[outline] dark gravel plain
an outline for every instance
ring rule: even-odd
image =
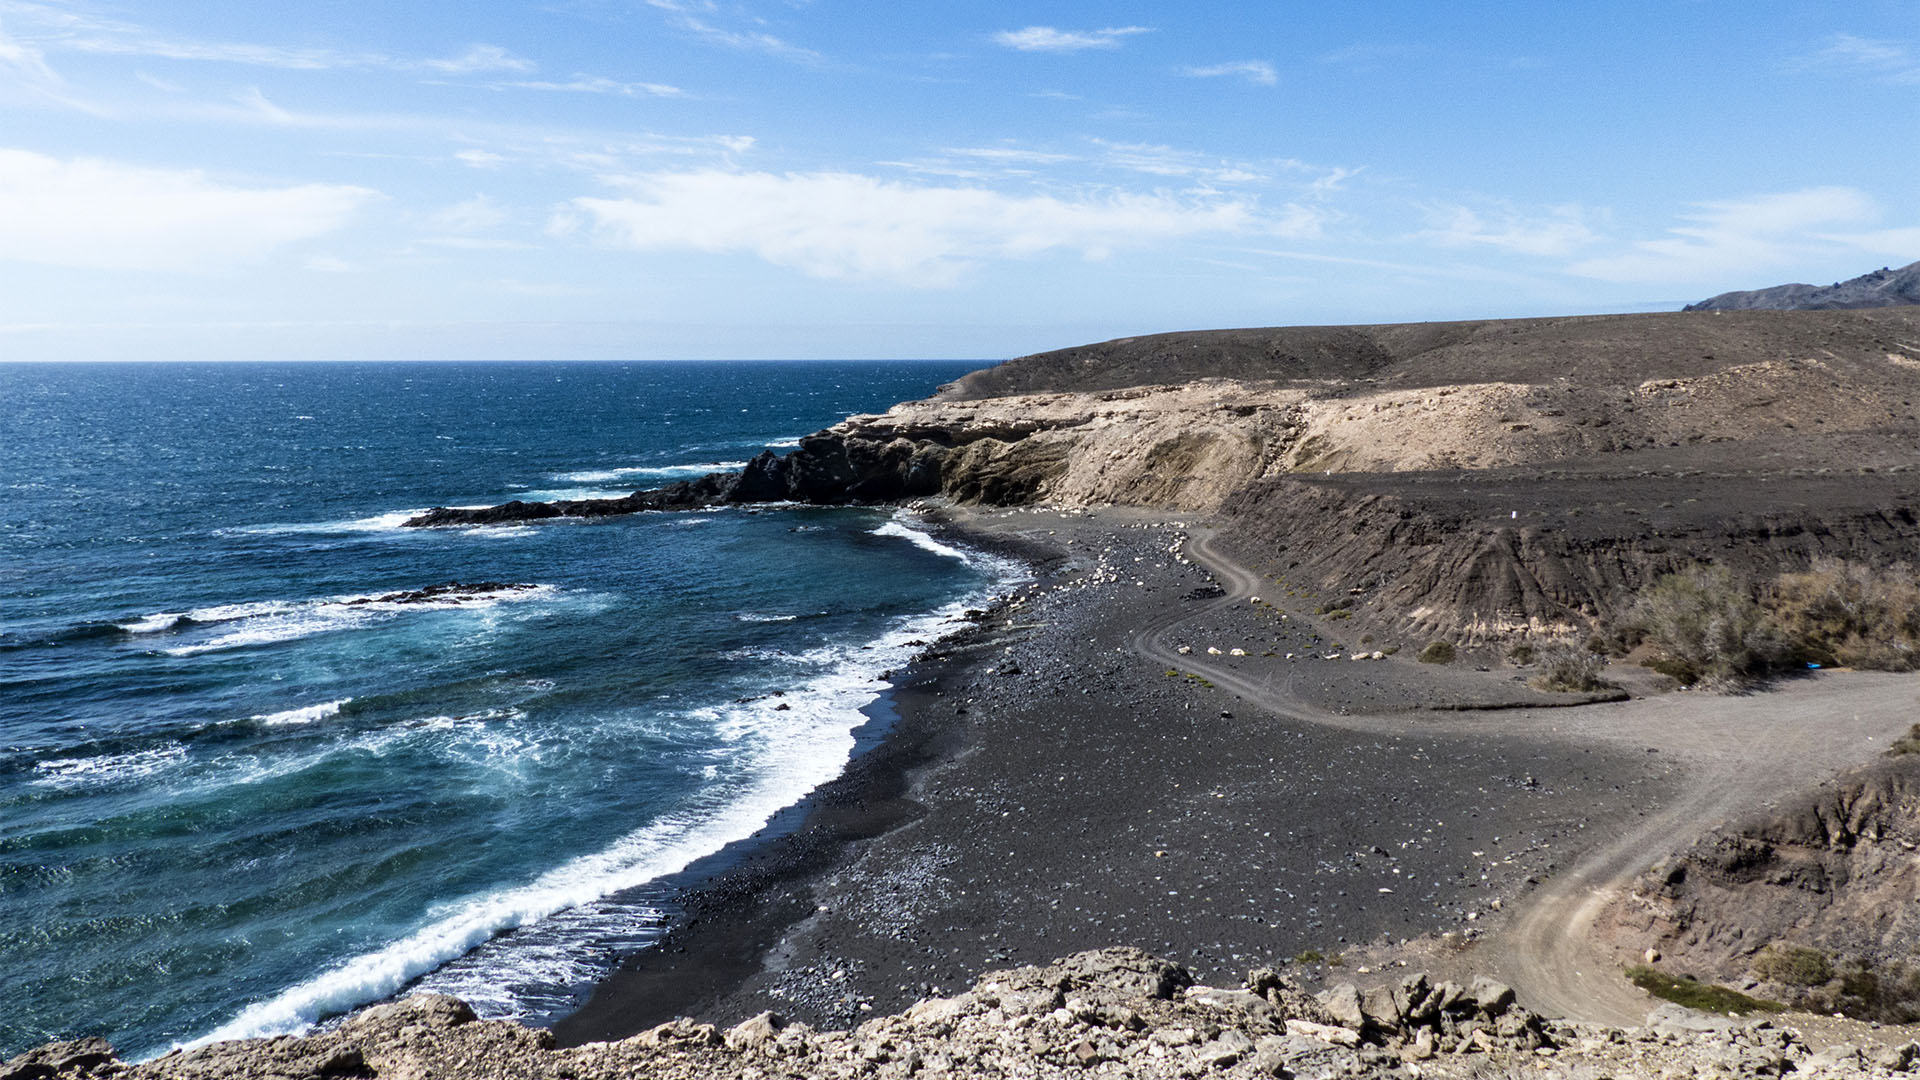
[[[1608,830],[1671,792],[1675,773],[1658,757],[1502,734],[1496,724],[1472,735],[1442,732],[1439,708],[1533,696],[1505,673],[1436,669],[1397,657],[1381,661],[1328,660],[1334,638],[1304,615],[1209,603],[1206,573],[1174,555],[1184,525],[1138,514],[1016,511],[965,515],[962,540],[1019,553],[1039,569],[1036,580],[903,673],[850,770],[769,831],[682,875],[677,918],[659,947],[636,955],[555,1031],[567,1044],[623,1036],[681,1014],[727,1024],[767,1010],[830,1028],[967,986],[980,971],[1111,945],[1134,945],[1189,966],[1203,982],[1230,983],[1253,967],[1292,961],[1296,976],[1321,977],[1343,950],[1441,934],[1466,949],[1502,906]],[[1195,647],[1246,648],[1244,661],[1324,708],[1344,701],[1397,717],[1384,735],[1283,718],[1129,651],[1132,632],[1171,609],[1192,610]]]

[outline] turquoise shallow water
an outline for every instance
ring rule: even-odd
[[[489,529],[401,530],[399,520],[423,507],[624,492],[735,463],[844,417],[924,395],[977,363],[803,363],[726,364],[0,365],[0,995],[0,1057],[53,1037],[102,1033],[133,1055],[203,1038],[290,1030],[419,981],[472,998],[487,1014],[543,1018],[566,1007],[655,914],[613,893],[656,879],[754,829],[841,767],[879,676],[1003,578],[1008,568],[934,542],[884,511],[782,507]],[[481,586],[417,603],[382,598],[454,581]]]

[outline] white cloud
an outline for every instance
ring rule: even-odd
[[[1187,178],[1206,183],[1243,184],[1265,181],[1266,174],[1245,164],[1227,161],[1200,152],[1183,150],[1163,145],[1118,143],[1095,139],[1093,143],[1103,149],[1102,163],[1110,167],[1156,176]]]
[[[649,6],[668,13],[668,22],[687,32],[719,45],[743,51],[755,51],[804,63],[817,63],[823,59],[818,52],[788,42],[776,36],[760,31],[735,31],[718,26],[704,17],[720,14],[717,5],[707,0],[644,0]]]
[[[1585,214],[1579,207],[1562,207],[1540,216],[1529,217],[1512,210],[1499,211],[1491,222],[1482,213],[1463,206],[1446,206],[1433,208],[1428,215],[1431,227],[1415,236],[1446,247],[1488,247],[1515,254],[1565,257],[1601,238],[1587,223]]]
[[[489,151],[477,149],[465,149],[456,152],[453,156],[457,160],[473,168],[480,169],[489,169],[496,168],[506,160],[503,155]]]
[[[1569,268],[1573,273],[1613,281],[1641,283],[1704,283],[1792,262],[1818,250],[1834,247],[1834,227],[1865,223],[1877,216],[1877,207],[1865,193],[1851,187],[1831,186],[1791,192],[1759,195],[1744,199],[1701,203],[1664,237],[1636,242],[1629,252],[1580,261]]]
[[[0,70],[11,71],[15,76],[31,85],[57,85],[61,80],[45,62],[43,52],[33,45],[20,41],[6,33],[4,26],[0,26]]]
[[[155,169],[90,158],[63,160],[23,150],[0,149],[0,259],[69,267],[117,269],[190,270],[217,269],[253,261],[281,247],[336,230],[379,194],[362,187],[322,184],[275,188],[245,188],[213,182],[202,172]]]
[[[513,55],[502,47],[486,44],[475,44],[459,57],[419,61],[416,66],[439,73],[456,75],[498,71],[531,72],[538,66],[534,62]]]
[[[635,176],[622,182],[633,191],[627,198],[576,198],[557,216],[550,230],[559,235],[586,223],[603,242],[635,250],[754,254],[767,262],[823,278],[884,280],[918,287],[949,286],[983,260],[1026,258],[1069,250],[1097,260],[1117,248],[1203,234],[1304,234],[1318,224],[1312,213],[1293,206],[1277,217],[1260,213],[1250,201],[1179,198],[1164,194],[1121,194],[1073,200],[1041,195],[1011,195],[974,187],[915,186],[849,173],[777,174],[707,170]]]
[[[1115,27],[1086,31],[1062,30],[1047,26],[1031,26],[1018,30],[1000,31],[993,37],[997,43],[1020,51],[1037,52],[1073,52],[1091,49],[1117,49],[1125,37],[1151,32],[1151,28],[1136,26]]]
[[[209,41],[173,36],[133,23],[86,14],[44,4],[7,0],[3,9],[41,30],[39,45],[59,51],[152,57],[158,59],[223,63],[291,70],[380,69],[462,75],[489,72],[532,72],[538,65],[497,45],[476,42],[459,55],[440,58],[412,59],[371,52],[350,52],[327,48],[293,47],[249,42]],[[0,34],[0,64],[6,61],[6,37]]]
[[[1183,68],[1182,75],[1196,78],[1208,78],[1240,76],[1257,85],[1272,86],[1277,84],[1277,73],[1272,64],[1266,61],[1251,60],[1225,63],[1208,66]]]
[[[1078,160],[1074,155],[1003,147],[985,147],[981,148],[950,148],[942,151],[947,154],[990,161],[1029,164],[1056,164]]]
[[[1905,85],[1920,85],[1920,60],[1909,45],[1896,41],[1865,38],[1845,33],[1831,35],[1822,49],[1800,60],[1797,66],[1804,70],[1821,69],[1867,74],[1886,82]]]
[[[600,76],[577,75],[565,82],[540,81],[530,80],[502,84],[514,88],[556,92],[589,93],[633,97],[647,96],[658,97],[684,97],[684,91],[671,85],[652,83],[627,83]]]

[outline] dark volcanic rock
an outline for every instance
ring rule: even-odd
[[[1868,308],[1920,304],[1920,261],[1898,269],[1883,268],[1855,278],[1825,287],[1796,283],[1755,290],[1728,292],[1685,307],[1683,311],[1772,310],[1828,310]]]
[[[616,498],[541,502],[514,501],[488,508],[435,508],[405,522],[408,527],[461,526],[511,524],[566,517],[594,518],[648,511],[684,510],[716,505],[780,502],[817,504],[882,503],[938,493],[941,488],[941,465],[947,452],[935,432],[919,442],[882,430],[869,439],[856,430],[821,432],[803,439],[799,448],[782,457],[765,450],[737,473],[712,473],[698,479]]]

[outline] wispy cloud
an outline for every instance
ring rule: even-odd
[[[534,62],[513,55],[501,46],[476,44],[457,57],[419,61],[411,65],[441,73],[454,75],[499,72],[530,72],[538,68]]]
[[[5,71],[31,84],[50,86],[60,84],[60,79],[46,63],[43,52],[38,48],[13,37],[6,32],[4,25],[0,23],[0,71]]]
[[[720,14],[719,7],[710,0],[645,0],[648,6],[667,13],[669,23],[688,33],[714,44],[741,51],[754,51],[802,63],[819,63],[824,59],[819,53],[757,29],[734,30],[719,25],[713,20]]]
[[[1572,273],[1612,281],[1640,283],[1711,283],[1769,267],[1790,264],[1819,249],[1832,249],[1835,244],[1863,246],[1834,233],[1837,228],[1870,222],[1878,216],[1878,206],[1863,192],[1852,187],[1831,186],[1731,200],[1700,203],[1663,237],[1636,242],[1628,252],[1583,260],[1569,267]],[[1853,237],[1867,237],[1874,234],[1855,232]]]
[[[1215,65],[1183,68],[1180,74],[1195,78],[1241,77],[1256,85],[1275,86],[1278,80],[1277,72],[1270,62],[1259,60],[1220,63]]]
[[[689,251],[722,254],[743,253],[820,278],[888,281],[914,287],[948,287],[984,261],[1029,258],[1063,250],[1097,260],[1120,248],[1197,235],[1299,235],[1312,226],[1290,211],[1269,215],[1247,200],[1132,193],[1074,198],[1009,194],[978,187],[910,185],[852,173],[782,173],[701,171],[648,174],[624,179],[622,198],[575,198],[552,230],[561,234],[585,223],[602,243],[640,251]]]
[[[1415,238],[1446,247],[1463,248],[1482,247],[1522,255],[1566,257],[1597,242],[1601,236],[1588,224],[1586,211],[1576,206],[1557,207],[1541,214],[1528,215],[1508,207],[1485,212],[1458,205],[1433,206],[1428,212],[1430,228],[1415,234]]]
[[[973,148],[949,148],[943,152],[950,155],[999,162],[1011,162],[1027,164],[1055,164],[1080,160],[1076,155],[1009,147],[977,147]]]
[[[1920,59],[1910,45],[1899,41],[1866,38],[1846,33],[1837,33],[1827,38],[1824,47],[1798,60],[1794,66],[1802,70],[1825,70],[1867,75],[1884,82],[1902,85],[1920,85]]]
[[[169,34],[138,24],[23,0],[3,0],[0,9],[39,33],[30,36],[38,50],[149,57],[168,60],[222,63],[288,70],[382,69],[445,75],[535,71],[538,65],[497,45],[476,42],[455,56],[418,58],[398,57],[379,52],[284,46],[266,43],[203,40]],[[5,50],[5,36],[0,34],[0,50]]]
[[[379,195],[366,187],[309,183],[286,187],[242,187],[216,182],[201,172],[156,169],[91,158],[61,159],[23,150],[0,149],[0,259],[67,267],[156,270],[218,270],[254,261],[281,247],[337,230]]]
[[[1224,160],[1212,155],[1162,145],[1138,143],[1120,143],[1097,139],[1091,141],[1103,152],[1099,161],[1106,166],[1154,176],[1188,178],[1201,182],[1233,185],[1263,182],[1269,178],[1265,172],[1250,164]]]
[[[635,97],[682,97],[685,92],[680,88],[664,84],[645,82],[635,83],[621,82],[606,77],[577,74],[565,82],[531,80],[502,83],[495,86],[553,92],[582,93]]]
[[[1152,28],[1137,26],[1112,27],[1096,30],[1076,31],[1036,25],[1017,30],[1000,31],[993,36],[993,40],[1001,45],[1021,51],[1034,52],[1074,52],[1092,49],[1118,49],[1126,37],[1152,32]]]

